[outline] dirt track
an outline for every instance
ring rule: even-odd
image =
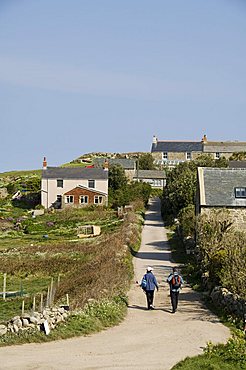
[[[129,305],[127,317],[123,323],[116,327],[88,337],[83,337],[43,344],[31,344],[0,348],[0,369],[23,370],[46,369],[113,369],[166,370],[185,357],[200,354],[208,341],[217,342],[225,342],[230,334],[228,329],[221,324],[216,316],[203,307],[198,294],[192,291],[188,286],[184,286],[180,296],[179,308],[177,313],[171,315],[170,298],[168,294],[168,287],[165,281],[172,267],[165,229],[160,216],[160,205],[158,200],[152,200],[147,214],[142,236],[142,244],[139,252],[134,261],[135,267],[135,281],[140,281],[148,265],[152,266],[160,286],[159,292],[155,296],[155,311],[146,311],[146,299],[140,287],[134,284],[129,294]]]

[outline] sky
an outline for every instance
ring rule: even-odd
[[[150,151],[153,135],[157,136],[159,140],[182,140],[199,141],[205,133],[210,141],[246,140],[246,0],[238,0],[63,0],[0,0],[0,172],[15,170],[40,169],[45,155],[49,166],[58,166],[89,152],[117,152]]]

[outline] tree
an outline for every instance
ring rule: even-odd
[[[197,185],[197,167],[228,167],[228,161],[224,158],[216,160],[209,155],[201,155],[195,160],[183,162],[178,165],[170,171],[167,172],[167,185],[164,191],[163,196],[165,212],[164,213],[170,214],[176,217],[181,209],[195,203],[195,196]]]
[[[127,182],[127,179],[125,175],[125,172],[122,166],[118,165],[111,165],[109,169],[109,177],[108,175],[109,183],[109,188],[115,191],[126,186]]]
[[[141,170],[151,170],[155,169],[154,160],[154,159],[151,153],[143,153],[145,154],[141,154],[138,161],[138,168]]]

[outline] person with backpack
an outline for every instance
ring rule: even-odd
[[[152,272],[153,271],[152,267],[147,267],[147,269],[146,273],[143,277],[141,282],[141,286],[145,293],[146,293],[147,303],[147,308],[148,310],[152,310],[154,309],[153,302],[154,298],[154,294],[155,288],[156,288],[158,292],[159,287],[156,278]]]
[[[173,267],[173,272],[168,276],[167,281],[169,283],[170,289],[170,293],[172,308],[172,313],[175,313],[177,309],[178,304],[179,294],[181,287],[184,282],[182,277],[178,272],[177,267]]]

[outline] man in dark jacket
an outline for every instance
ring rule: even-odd
[[[181,287],[182,284],[184,283],[183,280],[182,276],[178,274],[178,271],[176,267],[173,267],[173,272],[168,276],[167,281],[169,283],[170,289],[170,293],[172,308],[172,313],[175,313],[177,309],[178,304],[179,294]]]
[[[147,267],[147,271],[145,275],[143,276],[143,280],[145,280],[145,287],[144,289],[146,293],[147,302],[147,306],[148,310],[152,310],[154,309],[153,305],[154,295],[154,291],[156,287],[157,291],[158,291],[159,288],[158,285],[156,278],[152,272],[152,267]]]

